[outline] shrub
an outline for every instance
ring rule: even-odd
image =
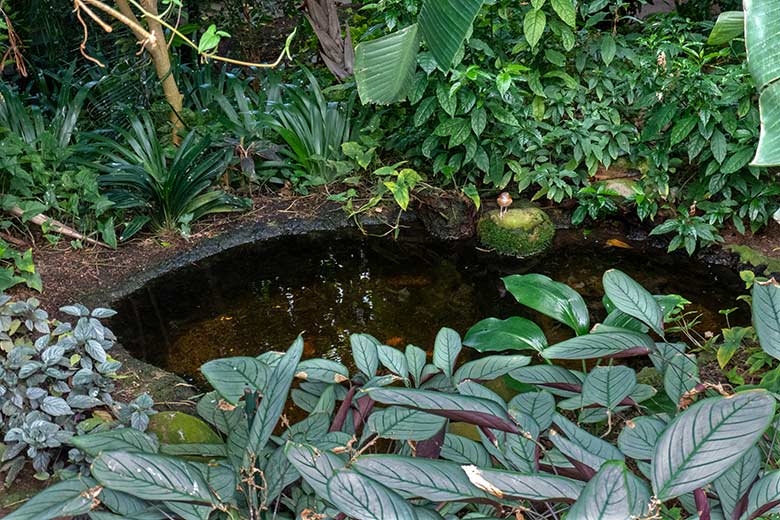
[[[83,232],[101,231],[104,241],[111,242],[113,237],[112,202],[98,188],[96,171],[90,163],[96,152],[91,140],[78,130],[79,117],[90,87],[81,87],[74,95],[69,87],[63,87],[50,109],[40,107],[7,86],[0,85],[0,210],[17,206],[24,211],[23,221],[44,212],[72,225]]]
[[[108,162],[99,166],[104,175],[99,179],[118,209],[137,210],[141,215],[126,226],[122,238],[127,239],[149,222],[155,229],[169,232],[179,230],[187,235],[190,223],[208,214],[235,211],[247,208],[248,202],[217,189],[211,189],[214,182],[225,170],[232,153],[228,150],[211,151],[209,138],[200,137],[192,130],[172,154],[162,146],[150,118],[145,114],[141,119],[135,118],[131,120],[131,130],[123,130],[120,134],[127,144],[122,144],[107,138],[101,139],[108,154]]]
[[[299,337],[287,352],[209,361],[201,370],[214,389],[198,402],[198,413],[226,438],[224,443],[161,446],[156,438],[127,429],[76,437],[71,442],[93,458],[91,476],[55,484],[9,515],[7,520],[46,519],[63,515],[100,514],[96,506],[122,516],[149,509],[171,518],[453,518],[667,518],[678,505],[698,517],[756,519],[780,503],[776,485],[780,472],[761,460],[775,457],[776,397],[764,390],[741,390],[732,394],[700,377],[696,356],[668,337],[666,324],[676,321],[679,297],[652,295],[621,271],[611,270],[603,276],[608,316],[592,330],[585,301],[572,289],[538,274],[505,277],[506,289],[525,305],[571,328],[575,337],[549,346],[541,330],[527,318],[487,319],[468,331],[464,342],[479,350],[530,350],[549,362],[533,365],[526,355],[493,355],[458,364],[463,345],[457,333],[443,328],[436,338],[430,363],[423,349],[410,345],[403,352],[362,333],[351,336],[353,371],[339,361],[320,359],[301,360],[303,340]],[[772,280],[753,285],[754,323],[761,346],[772,356],[780,356],[780,284]],[[661,390],[637,382],[634,370],[616,360],[646,356],[663,378]],[[521,383],[522,391],[508,402],[482,383],[508,375]],[[286,414],[288,397],[309,415],[294,424]],[[472,425],[454,432],[453,422]],[[581,359],[584,371],[570,368]],[[587,360],[599,361],[587,371]],[[208,464],[191,456],[207,457]]]
[[[0,294],[0,430],[5,444],[0,471],[6,473],[6,482],[11,482],[30,458],[36,473],[46,476],[49,471],[61,469],[64,461],[57,454],[67,445],[79,422],[89,417],[95,410],[118,407],[111,394],[115,387],[114,381],[121,364],[108,354],[116,339],[112,332],[101,323],[100,319],[112,316],[114,311],[100,308],[90,311],[81,305],[65,307],[61,311],[77,318],[76,324],[50,320],[47,313],[39,307],[38,300],[14,301],[8,296]]]

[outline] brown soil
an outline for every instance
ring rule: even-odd
[[[731,226],[721,233],[728,245],[746,245],[766,256],[780,259],[780,224],[770,220],[770,224],[764,229],[757,234],[753,234],[748,231],[744,236]]]
[[[316,194],[305,197],[286,197],[278,195],[254,197],[252,210],[244,213],[224,214],[206,218],[193,225],[192,235],[187,239],[177,235],[146,234],[123,244],[116,250],[93,246],[78,250],[71,247],[69,241],[63,239],[57,244],[50,244],[36,232],[26,239],[26,245],[33,248],[36,267],[41,276],[44,289],[42,294],[20,286],[8,291],[15,298],[35,297],[41,300],[43,308],[53,314],[61,306],[78,302],[85,296],[107,290],[116,285],[118,281],[128,279],[159,263],[188,251],[200,244],[246,224],[298,220],[342,211],[338,204],[327,201],[325,194]]]

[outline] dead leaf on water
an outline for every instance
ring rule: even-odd
[[[633,247],[632,246],[620,240],[616,239],[610,239],[606,241],[606,244],[611,247],[614,247],[626,249],[630,249]]]

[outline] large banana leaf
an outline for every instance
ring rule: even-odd
[[[355,50],[355,77],[361,101],[365,104],[371,103],[388,104],[404,100],[409,89],[413,82],[419,45],[418,25],[414,24],[406,28],[374,40],[358,44]]]
[[[419,24],[423,38],[440,68],[444,71],[449,71],[455,56],[471,28],[472,24],[483,4],[483,0],[425,0],[420,13]]]
[[[780,34],[780,3],[776,0],[744,0],[746,42],[748,54],[748,64],[759,91],[759,105],[761,116],[761,128],[758,149],[752,164],[756,166],[769,166],[780,165],[780,81],[780,48],[777,44]]]
[[[676,418],[657,442],[652,464],[652,482],[655,493],[659,500],[666,501],[702,487],[722,475],[751,448],[771,423],[775,413],[775,398],[766,391],[749,391],[739,393],[728,398],[714,397],[698,402]]]
[[[711,32],[707,42],[710,45],[722,45],[728,43],[735,38],[742,37],[744,33],[745,20],[743,11],[727,11],[720,14]]]

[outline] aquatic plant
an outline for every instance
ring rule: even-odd
[[[430,363],[425,351],[410,344],[404,351],[382,344],[367,334],[354,334],[350,339],[354,372],[338,360],[302,359],[303,340],[299,337],[285,353],[269,352],[256,357],[221,358],[204,364],[201,371],[215,389],[198,401],[198,413],[224,436],[224,443],[167,445],[139,431],[121,429],[73,438],[71,442],[94,459],[90,476],[61,482],[40,493],[6,519],[35,520],[88,513],[94,518],[132,517],[151,513],[170,518],[271,518],[440,519],[565,518],[572,520],[647,518],[668,518],[670,505],[680,505],[698,518],[756,519],[780,504],[779,471],[773,467],[777,423],[775,396],[763,389],[740,389],[733,394],[699,376],[697,357],[667,337],[667,323],[673,322],[679,298],[652,295],[623,272],[612,270],[603,275],[607,317],[592,329],[586,303],[575,290],[541,275],[513,275],[504,279],[508,291],[521,303],[571,328],[575,337],[550,346],[536,324],[521,317],[480,322],[466,335],[465,343],[479,350],[528,350],[549,362],[535,365],[527,355],[492,355],[459,364],[463,343],[455,331],[444,328],[437,334]],[[771,280],[753,285],[754,324],[763,350],[780,358],[780,284]],[[635,370],[615,360],[647,357],[664,380],[660,389],[637,382]],[[506,402],[487,382],[508,376],[523,390]],[[288,413],[288,398],[309,415],[296,423]],[[600,360],[596,367],[580,371],[570,368],[578,360]]]

